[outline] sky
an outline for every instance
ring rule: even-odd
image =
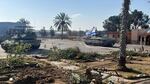
[[[36,29],[39,30],[45,26],[47,30],[48,29],[55,24],[53,22],[55,16],[61,12],[65,12],[67,14],[71,17],[72,25],[71,30],[80,30],[78,29],[84,30],[88,30],[92,28],[93,27],[97,27],[98,30],[103,30],[103,21],[109,17],[113,15],[117,15],[121,12],[122,4],[123,0],[0,0],[0,22],[15,22],[19,20],[20,18],[24,18],[30,21],[32,26]],[[137,9],[144,12],[146,14],[150,15],[150,3],[147,2],[150,0],[131,0],[131,10]]]

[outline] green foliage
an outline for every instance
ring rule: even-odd
[[[148,25],[150,20],[149,16],[143,13],[142,11],[135,10],[133,11],[129,14],[128,23],[128,30],[130,30],[131,23],[132,25],[132,29],[136,29],[141,26],[141,27],[145,29],[149,27],[149,25]],[[111,16],[103,22],[103,26],[105,30],[110,31],[115,31],[120,30],[121,26],[121,20],[122,14],[118,14],[120,15]]]
[[[1,69],[7,66],[7,60],[0,59],[0,69]]]
[[[139,52],[131,51],[126,51],[126,55],[129,56],[140,56],[144,57],[148,56],[148,54]],[[119,55],[119,51],[115,51],[110,54],[112,56],[118,56]]]
[[[6,59],[8,60],[8,65],[12,67],[15,66],[17,66],[25,64],[24,58],[22,57],[14,56],[10,56]]]
[[[70,83],[73,84],[89,84],[90,83],[90,79],[89,81],[86,76],[84,75],[86,74],[73,73],[71,73],[70,79]]]
[[[144,27],[144,28],[148,28],[149,27],[148,24],[149,24],[149,20],[150,20],[149,16],[143,13],[142,11],[134,10],[130,15],[130,22],[134,25],[134,29],[136,29],[140,26]],[[148,27],[147,27],[147,26],[148,26]]]
[[[65,50],[60,50],[60,55],[65,59],[75,59],[76,57],[80,52],[79,48],[78,47],[76,48],[69,48]]]
[[[71,19],[68,15],[64,13],[61,13],[57,15],[54,20],[54,26],[59,30],[57,31],[61,31],[61,35],[62,33],[61,38],[62,40],[63,38],[63,33],[64,31],[68,31],[69,29],[69,25],[71,28],[71,23],[72,23],[70,19]]]
[[[18,23],[25,24],[26,25],[30,24],[30,21],[29,21],[24,18],[20,18],[22,19],[19,19]]]
[[[51,25],[50,29],[50,33],[51,37],[55,36],[55,32],[53,28],[52,27]]]
[[[54,46],[55,47],[51,48],[48,55],[50,60],[60,60],[62,58],[59,53],[60,53],[60,49],[58,49],[58,48]]]
[[[2,46],[6,51],[7,52],[17,54],[23,54],[27,52],[29,49],[30,51],[31,45],[26,43],[25,44],[23,43],[21,43],[13,41],[7,41],[3,43]]]
[[[25,64],[24,57],[23,57],[26,52],[30,49],[31,45],[27,44],[21,44],[23,43],[18,44],[14,45],[16,46],[11,46],[10,49],[11,51],[8,52],[14,53],[7,56],[8,64],[10,66],[16,66]],[[13,56],[13,54],[14,54],[14,55]]]
[[[17,45],[13,48],[12,47],[13,50],[12,51],[16,54],[20,54],[18,55],[25,54],[29,49],[30,51],[31,45],[29,44],[25,44],[21,43]]]
[[[54,26],[58,28],[58,30],[68,30],[68,26],[71,26],[71,22],[70,19],[71,19],[68,15],[64,13],[61,13],[57,15],[54,20]]]
[[[63,50],[56,48],[58,47],[54,47],[52,48],[51,49],[49,53],[49,59],[52,60],[53,60],[68,59],[81,61],[85,62],[90,61],[95,61],[96,59],[97,58],[101,56],[101,55],[94,53],[84,53],[80,52],[79,48],[70,48]]]
[[[41,35],[41,37],[47,37],[47,35],[48,35],[46,30],[44,26],[43,29],[42,28],[39,32]]]
[[[73,59],[77,56],[78,52],[79,54],[80,52],[79,48],[69,48],[65,50],[58,49],[57,47],[54,47],[50,49],[49,56],[50,60],[54,60],[65,59]]]
[[[120,30],[120,28],[121,20],[120,22],[121,18],[120,16],[112,16],[110,17],[103,22],[103,26],[105,30],[110,31],[115,31]]]
[[[75,57],[79,60],[86,62],[91,62],[96,60],[96,59],[99,55],[100,54],[92,53],[79,53],[77,57]]]

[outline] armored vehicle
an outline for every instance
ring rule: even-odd
[[[113,47],[115,43],[115,40],[109,38],[103,37],[90,37],[92,38],[88,38],[84,40],[85,44],[89,45],[100,46],[109,47]]]
[[[19,31],[19,32],[12,35],[11,36],[10,38],[6,40],[1,43],[1,46],[6,52],[9,51],[9,47],[12,46],[17,46],[15,45],[21,43],[24,44],[30,44],[31,45],[29,50],[31,50],[38,49],[40,46],[41,41],[36,39],[38,38],[37,37],[35,32],[28,30],[25,31],[24,29],[23,31]]]

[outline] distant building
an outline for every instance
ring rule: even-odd
[[[107,32],[107,37],[112,39],[116,40],[117,43],[119,43],[120,37],[120,32]],[[131,32],[127,32],[127,36],[126,34],[127,38],[127,43],[131,43]]]
[[[150,28],[146,29],[132,29],[129,33],[128,31],[126,35],[127,37],[127,43],[136,44],[146,45],[150,45]],[[118,42],[119,42],[120,38],[120,32],[107,32],[107,37],[110,38],[117,40],[115,41]]]
[[[13,29],[11,30],[15,29],[19,29],[17,30],[21,29],[21,30],[25,28],[19,26],[21,26],[26,25],[21,23],[15,22],[0,22],[0,37],[4,36],[8,33],[6,33],[7,31]]]

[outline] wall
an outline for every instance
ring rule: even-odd
[[[120,32],[107,32],[107,37],[113,39],[115,39],[118,44],[120,40]],[[131,32],[127,32],[127,43],[131,43]]]

